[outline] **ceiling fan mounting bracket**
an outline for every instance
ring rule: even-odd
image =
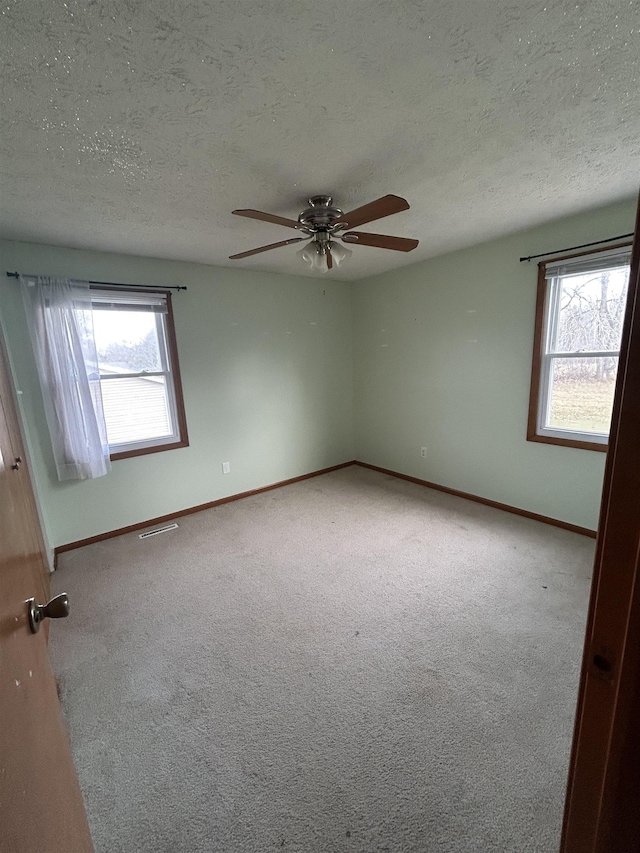
[[[315,207],[322,208],[320,207],[328,208],[332,206],[333,200],[332,196],[326,195],[319,195],[308,198],[308,203],[311,207]]]

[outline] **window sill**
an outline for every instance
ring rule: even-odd
[[[159,452],[182,448],[190,446],[188,440],[174,442],[138,448],[112,453],[110,455],[110,460],[113,461]]]
[[[572,439],[534,433],[527,435],[527,441],[549,444],[580,449],[590,450],[600,452],[607,452],[608,448],[608,443],[592,442],[594,441]]]

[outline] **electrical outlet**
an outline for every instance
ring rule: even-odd
[[[427,447],[423,446],[422,448],[421,446],[421,456],[422,458],[426,458],[427,454]]]
[[[230,472],[230,463],[228,462],[223,462],[222,465],[222,470],[223,474],[229,474]]]

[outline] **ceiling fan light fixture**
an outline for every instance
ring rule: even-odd
[[[326,257],[319,244],[312,240],[296,253],[301,260],[309,265],[314,272],[328,272]]]
[[[351,250],[337,242],[331,240],[330,244],[330,248],[334,264],[337,268],[343,263],[347,262],[353,253]]]
[[[314,240],[308,243],[300,250],[296,254],[303,262],[309,265],[314,272],[320,272],[325,273],[329,271],[327,260],[327,246],[331,253],[333,266],[337,267],[348,260],[352,254],[351,250],[334,241],[329,241],[325,244],[318,242]]]

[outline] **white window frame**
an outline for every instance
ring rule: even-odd
[[[110,456],[112,460],[188,446],[188,441],[175,339],[175,333],[170,293],[166,291],[137,288],[114,287],[106,285],[91,285],[92,310],[153,311],[155,316],[161,363],[161,370],[104,374],[100,373],[100,383],[115,379],[165,377],[171,433],[160,437],[110,444]]]
[[[619,357],[620,350],[568,351],[557,351],[551,346],[555,340],[559,316],[562,278],[567,275],[579,273],[596,273],[601,270],[617,268],[630,264],[631,244],[623,244],[584,254],[559,258],[539,264],[538,299],[529,418],[528,440],[567,445],[587,449],[607,451],[609,433],[563,429],[547,426],[552,393],[554,361],[564,358],[582,358]]]

